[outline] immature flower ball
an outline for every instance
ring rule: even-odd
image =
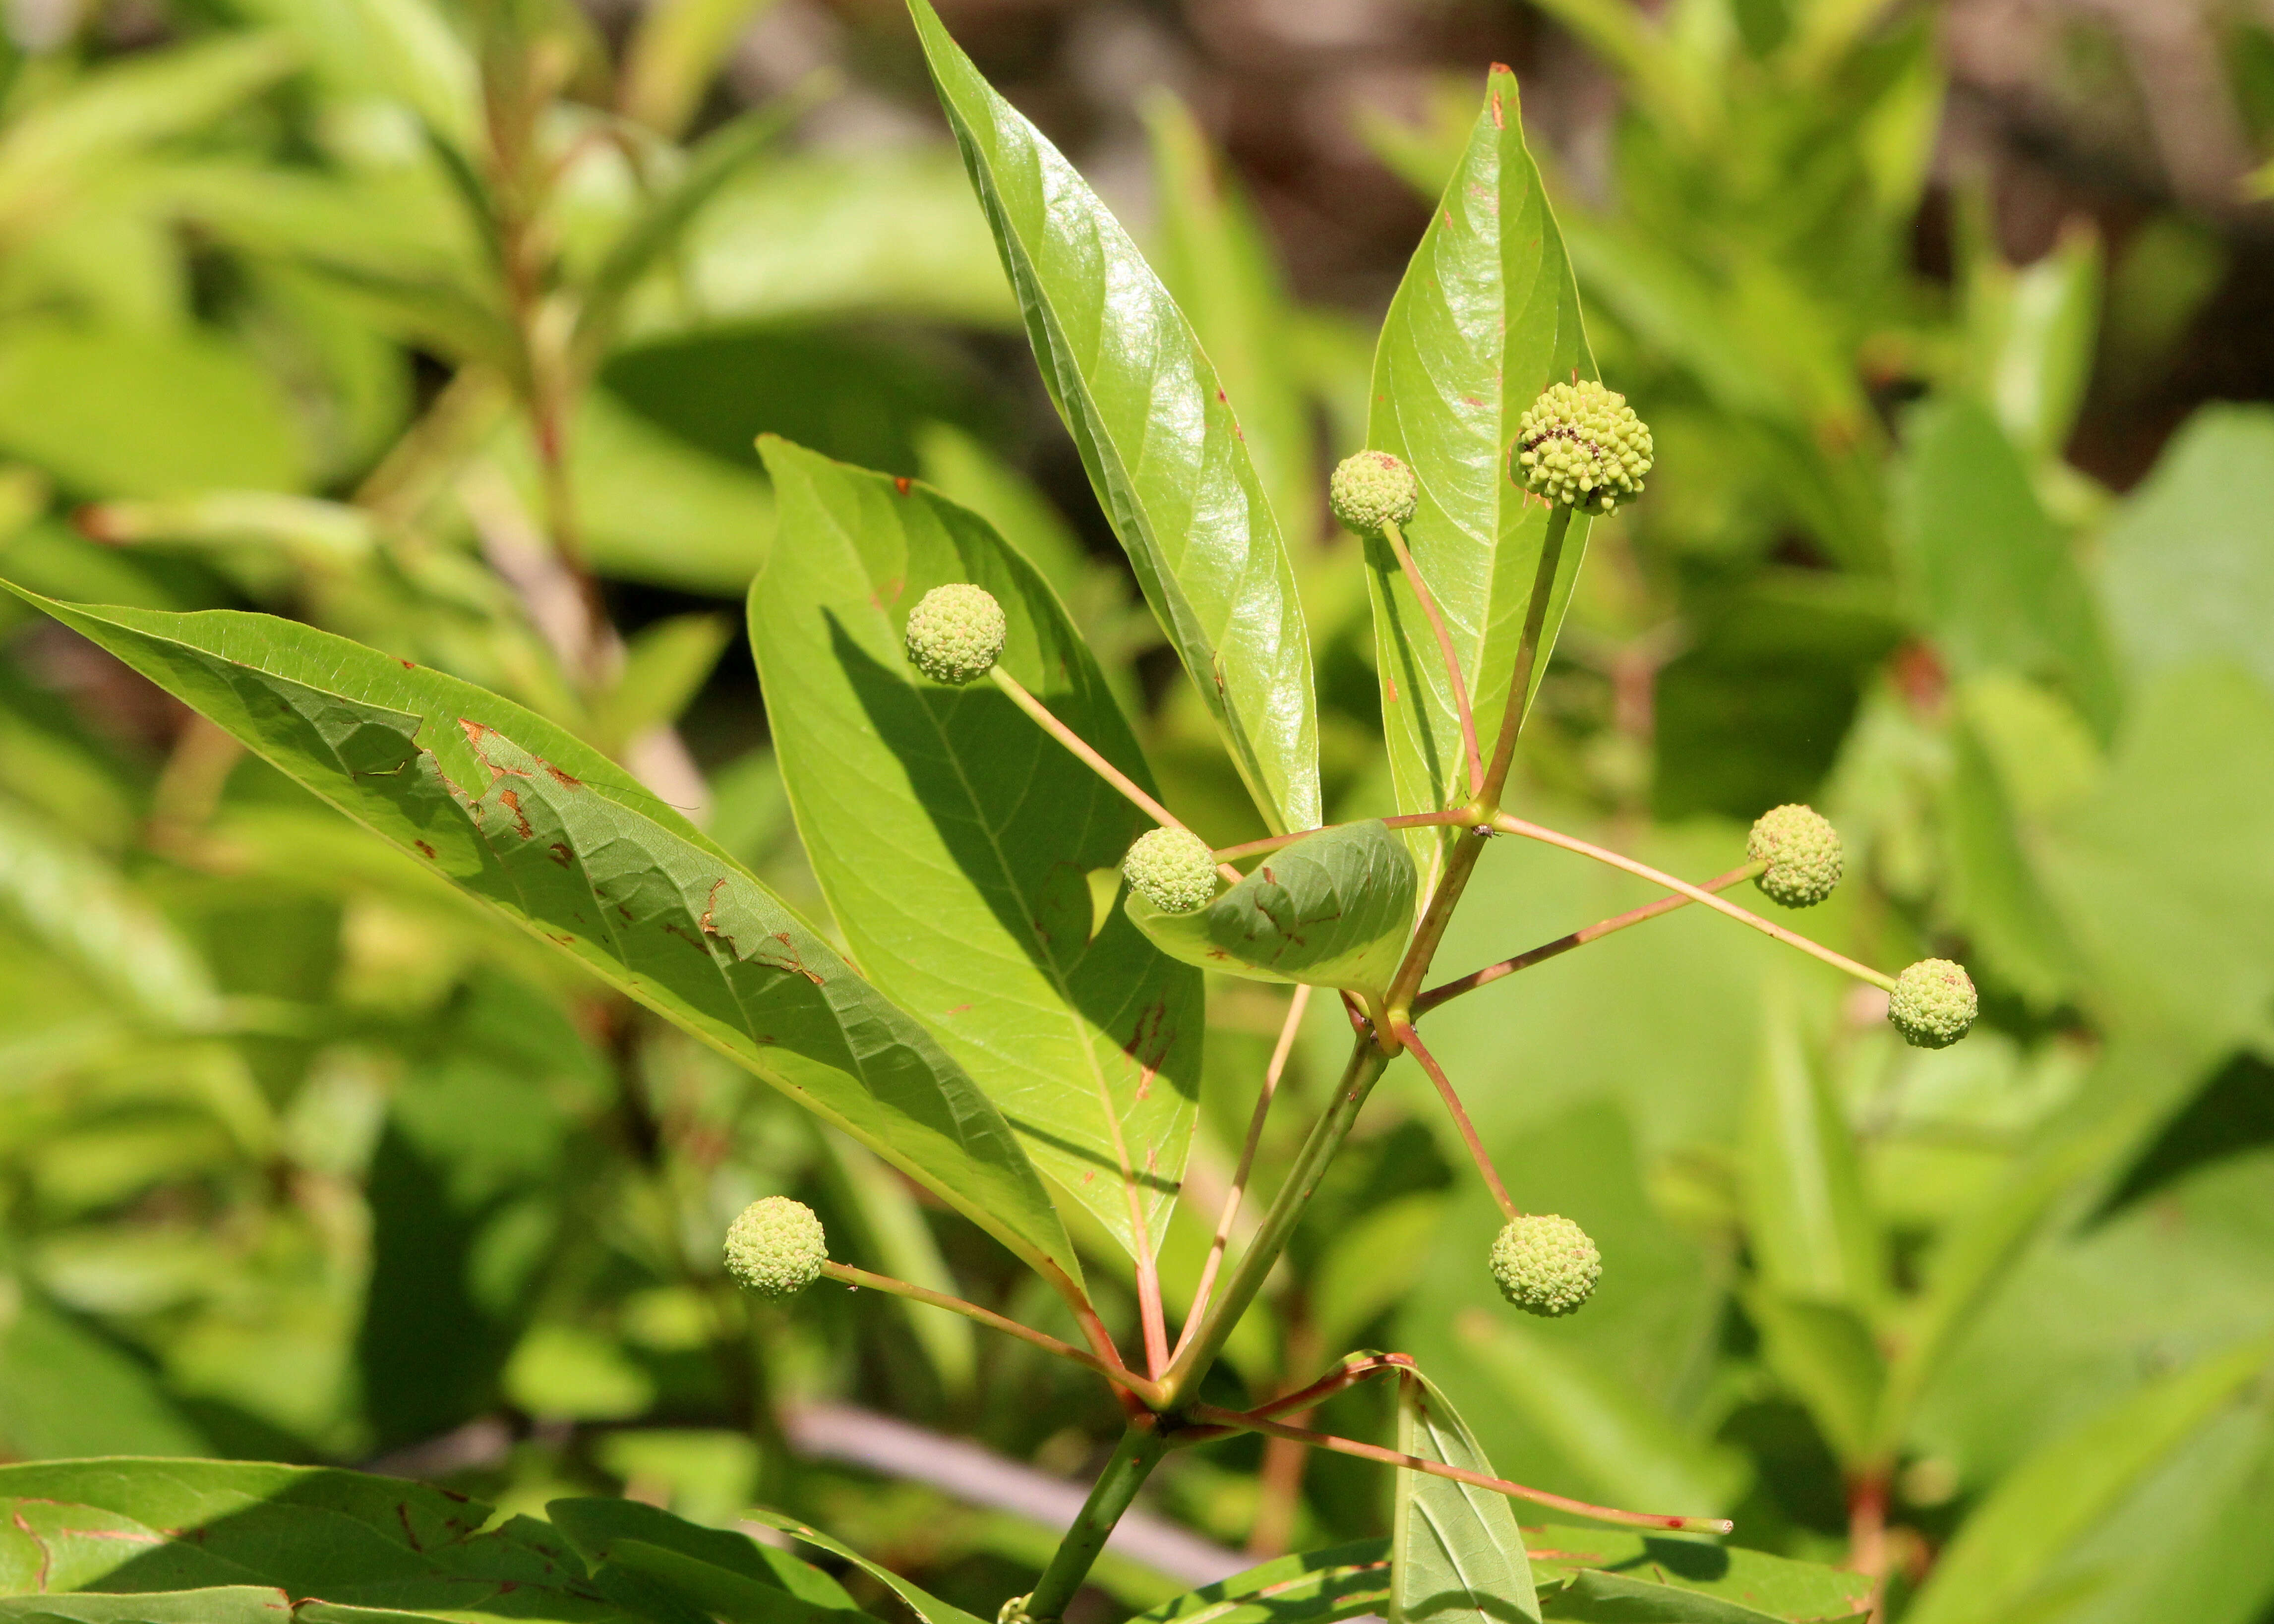
[[[1589,1298],[1600,1275],[1600,1256],[1593,1242],[1577,1223],[1555,1214],[1526,1214],[1510,1221],[1496,1237],[1490,1252],[1491,1270],[1506,1300],[1522,1310],[1546,1318],[1562,1317],[1575,1312]]]
[[[985,675],[998,660],[1007,637],[1007,620],[999,602],[983,589],[969,583],[951,583],[932,589],[916,604],[907,622],[906,650],[908,659],[924,674],[945,685],[962,686]]]
[[[1965,1036],[1976,1019],[1979,1004],[1975,987],[1963,966],[1947,959],[1931,959],[1912,964],[1901,974],[1890,998],[1889,1019],[1909,1045],[1927,1049],[1945,1049]]]
[[[1189,914],[1205,906],[1215,898],[1218,876],[1212,850],[1197,837],[1184,830],[1157,827],[1139,837],[1126,854],[1121,871],[1132,887],[1166,914]]]
[[[1830,897],[1843,874],[1843,846],[1838,832],[1826,819],[1805,805],[1795,803],[1775,807],[1754,823],[1747,846],[1749,858],[1769,864],[1755,883],[1765,894],[1785,906],[1797,908],[1813,906]]]
[[[1625,403],[1625,397],[1592,380],[1552,385],[1523,416],[1510,458],[1510,476],[1532,492],[1554,502],[1605,515],[1642,493],[1644,477],[1653,464],[1653,447],[1650,431]]]
[[[769,1301],[782,1301],[797,1295],[818,1277],[827,1256],[825,1228],[811,1208],[794,1199],[779,1196],[761,1199],[745,1208],[729,1228],[724,1246],[727,1271],[745,1289]]]
[[[1356,534],[1370,538],[1381,534],[1386,522],[1403,526],[1411,521],[1418,508],[1419,488],[1418,479],[1410,466],[1390,453],[1369,450],[1359,452],[1339,463],[1330,477],[1329,506],[1337,521]]]

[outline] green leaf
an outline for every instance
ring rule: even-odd
[[[1389,1624],[1504,1624],[1512,1617],[1537,1620],[1541,1617],[1526,1553],[1511,1503],[1505,1496],[1477,1486],[1398,1468],[1394,1498]],[[1397,1447],[1401,1453],[1490,1475],[1492,1468],[1443,1394],[1416,1371],[1399,1374]]]
[[[291,41],[276,33],[238,33],[173,49],[135,55],[100,69],[62,94],[15,113],[0,141],[0,217],[20,231],[44,212],[79,192],[109,165],[157,140],[205,129],[237,104],[288,73],[298,55]]]
[[[1148,820],[986,682],[953,690],[919,677],[904,654],[906,614],[931,586],[969,580],[991,590],[1011,620],[1003,665],[1071,728],[1141,783],[1150,775],[1103,677],[1046,583],[978,517],[914,483],[853,469],[768,436],[762,442],[775,484],[782,540],[750,594],[750,627],[779,761],[815,871],[855,956],[880,988],[924,1020],[1000,1108],[1036,1162],[1134,1253],[1157,1247],[1195,1124],[1202,1018],[1201,978],[1157,954],[1118,913],[1096,929],[1088,873],[1115,866]]]
[[[580,1563],[543,1525],[518,1517],[485,1533],[491,1508],[462,1496],[413,1483],[329,1469],[237,1462],[119,1458],[0,1468],[0,1591],[170,1592],[199,1587],[274,1586],[321,1611],[326,1605],[424,1613],[501,1612],[531,1619],[606,1622],[624,1613],[585,1587]],[[504,1607],[486,1605],[503,1592],[517,1597]]]
[[[1285,833],[1321,823],[1316,718],[1307,633],[1281,536],[1217,375],[1181,312],[1118,222],[1058,150],[990,88],[948,34],[927,0],[908,0],[937,86],[1018,297],[1045,382],[1080,449],[1100,503],[1127,552],[1139,581],[1269,827]]]
[[[2222,654],[2242,664],[2274,690],[2274,642],[2264,632],[2274,620],[2274,414],[2262,406],[2217,405],[2202,409],[2180,428],[2143,485],[2128,500],[2103,538],[2098,599],[2134,683],[2143,683],[2165,668]]]
[[[793,94],[749,110],[709,134],[689,153],[686,171],[652,199],[626,228],[586,282],[574,339],[588,357],[602,353],[615,337],[627,300],[641,280],[681,247],[697,217],[724,190],[773,146],[805,109],[807,99]]]
[[[197,708],[296,780],[857,1139],[985,1229],[1062,1289],[1080,1279],[1078,1262],[1039,1180],[999,1114],[926,1031],[863,980],[757,879],[608,761],[529,712],[475,688],[301,625],[226,611],[188,615],[61,604],[17,591]]]
[[[2100,323],[2103,259],[2098,235],[2089,228],[2064,230],[2053,251],[2026,267],[2015,268],[1995,258],[1977,268],[1968,292],[1968,321],[1975,384],[2013,441],[2035,458],[2056,457],[2069,439],[2090,377]]]
[[[1417,881],[1412,854],[1381,820],[1374,819],[1321,831],[1267,854],[1251,873],[1203,909],[1186,914],[1167,914],[1133,890],[1126,894],[1123,910],[1162,951],[1187,963],[1254,980],[1306,983],[1376,994],[1385,991],[1399,961],[1414,916]]]
[[[799,1521],[764,1507],[752,1507],[748,1513],[749,1517],[827,1551],[862,1568],[896,1593],[922,1624],[981,1624],[974,1616],[943,1601],[842,1543]]]
[[[1767,1618],[1794,1624],[1838,1624],[1866,1615],[1872,1585],[1865,1575],[1681,1536],[1637,1534],[1583,1526],[1553,1524],[1525,1530],[1534,1568],[1543,1585],[1543,1613],[1547,1619],[1601,1620],[1605,1624],[1663,1620],[1700,1624],[1751,1624]]]
[[[588,1498],[555,1500],[546,1507],[553,1524],[593,1569],[614,1563],[663,1586],[696,1609],[741,1624],[802,1624],[835,1611],[858,1613],[852,1599],[832,1578],[787,1553],[759,1545],[743,1534],[703,1527],[657,1508],[629,1500]]]
[[[1501,720],[1550,513],[1510,480],[1504,461],[1520,416],[1549,383],[1595,374],[1561,236],[1522,135],[1516,77],[1496,66],[1463,156],[1389,308],[1375,352],[1368,446],[1404,458],[1420,480],[1420,508],[1404,532],[1418,568],[1436,600],[1450,633],[1486,755]],[[1467,793],[1465,757],[1448,678],[1433,634],[1384,541],[1367,543],[1386,740],[1400,810],[1437,811]],[[1588,520],[1575,515],[1562,548],[1532,680],[1536,692],[1585,552]],[[1452,836],[1428,829],[1409,837],[1430,882]]]
[[[673,724],[704,683],[732,636],[732,622],[724,616],[708,612],[669,617],[644,628],[628,642],[623,666],[608,694],[593,709],[591,733],[611,754],[647,730]]]
[[[1462,1346],[1496,1388],[1495,1396],[1584,1476],[1593,1492],[1638,1510],[1677,1515],[1711,1515],[1728,1507],[1746,1486],[1744,1463],[1734,1451],[1689,1436],[1637,1384],[1541,1328],[1534,1328],[1499,1306],[1466,1310],[1455,1323]]]
[[[290,1601],[281,1590],[251,1586],[219,1586],[206,1589],[133,1595],[79,1594],[0,1598],[0,1619],[6,1624],[276,1624],[276,1614],[290,1611]]]
[[[1886,1368],[1867,1320],[1847,1304],[1786,1297],[1770,1288],[1744,1295],[1745,1311],[1760,1335],[1765,1357],[1774,1374],[1798,1396],[1841,1462],[1852,1466],[1867,1462],[1876,1442],[1873,1431]]]
[[[2021,455],[1987,408],[1969,399],[1951,399],[1923,407],[1909,419],[1905,464],[1894,529],[1901,577],[1911,607],[1955,673],[1964,676],[2000,670],[2057,681],[2103,734],[2112,729],[2119,699],[2097,608],[2064,535],[2040,507]]]
[[[1285,1556],[1186,1593],[1137,1616],[1130,1624],[1323,1624],[1380,1611],[1389,1598],[1389,1541],[1370,1539],[1322,1550]]]
[[[1788,1297],[1867,1309],[1879,1298],[1883,1282],[1882,1244],[1871,1220],[1849,1131],[1803,1032],[1796,992],[1783,977],[1773,975],[1765,989],[1764,1052],[1747,1108],[1741,1144],[1748,1241],[1758,1274],[1772,1290]]]
[[[162,1388],[157,1374],[147,1365],[15,1277],[0,1275],[0,1288],[14,1299],[12,1314],[0,1337],[0,1445],[14,1455],[34,1458],[123,1450],[154,1455],[192,1455],[212,1447]]]
[[[303,452],[281,390],[244,349],[201,331],[143,333],[123,329],[88,329],[34,319],[11,325],[0,342],[0,449],[38,464],[79,494],[160,496],[219,486],[285,491],[299,484]]]
[[[1239,406],[1241,436],[1271,505],[1294,540],[1314,539],[1324,513],[1309,407],[1291,356],[1293,311],[1268,231],[1186,104],[1164,88],[1149,94],[1141,106],[1151,148],[1157,219],[1154,259],[1163,286],[1187,316],[1228,396]]]
[[[2262,1339],[2209,1358],[2148,1387],[2042,1449],[2011,1473],[1965,1524],[1941,1556],[1928,1583],[1906,1614],[1907,1624],[2005,1624],[2037,1599],[2067,1546],[2120,1504],[2170,1455],[2199,1434],[2236,1425],[2240,1400],[2265,1378],[2274,1354],[2274,1340]]]

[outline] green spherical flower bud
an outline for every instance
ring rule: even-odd
[[[1643,478],[1653,464],[1653,445],[1650,431],[1626,404],[1625,397],[1592,380],[1553,384],[1522,417],[1510,457],[1510,476],[1525,489],[1552,502],[1604,515],[1643,492]]]
[[[1357,453],[1338,464],[1330,477],[1329,507],[1338,523],[1363,537],[1380,536],[1386,523],[1403,526],[1410,523],[1418,508],[1419,489],[1418,478],[1409,465],[1390,453],[1369,450]]]
[[[776,1196],[761,1199],[745,1208],[729,1228],[724,1246],[727,1272],[745,1289],[767,1300],[782,1301],[797,1295],[819,1276],[827,1257],[825,1228],[811,1208],[792,1199]]]
[[[1028,1609],[1030,1596],[1022,1594],[1008,1598],[998,1610],[997,1624],[1027,1624],[1029,1616]]]
[[[1797,908],[1814,906],[1830,896],[1842,876],[1844,855],[1841,836],[1826,819],[1804,804],[1792,803],[1774,808],[1756,821],[1748,838],[1748,858],[1769,864],[1755,882],[1761,891],[1784,906]]]
[[[931,589],[915,607],[907,622],[906,650],[908,660],[935,681],[960,687],[985,675],[998,660],[1007,637],[1007,620],[998,600],[983,588],[968,583],[952,583]]]
[[[1590,1297],[1600,1275],[1600,1256],[1593,1242],[1577,1223],[1555,1214],[1526,1214],[1510,1221],[1494,1242],[1490,1256],[1491,1270],[1504,1297],[1515,1306],[1543,1318],[1562,1317],[1577,1310]]]
[[[1979,1005],[1976,989],[1963,966],[1946,959],[1932,959],[1914,963],[1901,974],[1890,998],[1889,1019],[1909,1044],[1927,1049],[1949,1047],[1966,1035],[1976,1019]]]
[[[1132,887],[1163,912],[1188,914],[1203,907],[1215,898],[1218,878],[1214,852],[1199,838],[1184,830],[1162,827],[1148,831],[1133,844],[1125,857],[1121,871]]]

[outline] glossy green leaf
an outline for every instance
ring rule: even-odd
[[[764,1507],[750,1508],[748,1516],[853,1563],[892,1590],[922,1624],[980,1624],[972,1615],[941,1600],[884,1566],[802,1522]]]
[[[1644,1535],[1585,1526],[1552,1524],[1525,1530],[1547,1618],[1630,1624],[1751,1624],[1767,1618],[1792,1624],[1842,1624],[1868,1612],[1871,1585],[1866,1575],[1682,1536]]]
[[[1399,1468],[1394,1494],[1389,1624],[1507,1624],[1511,1619],[1540,1620],[1534,1583],[1511,1501],[1502,1494],[1463,1483]],[[1397,1447],[1403,1453],[1489,1475],[1493,1469],[1444,1395],[1418,1372],[1399,1374]]]
[[[1163,285],[1189,320],[1228,396],[1239,405],[1241,436],[1274,511],[1292,541],[1314,538],[1324,512],[1308,405],[1291,350],[1294,312],[1267,229],[1236,178],[1229,173],[1189,109],[1171,92],[1157,89],[1141,107],[1150,143],[1157,215],[1154,259]]]
[[[1550,513],[1510,479],[1505,462],[1519,417],[1549,383],[1595,374],[1562,239],[1522,134],[1517,80],[1505,68],[1495,68],[1465,151],[1391,304],[1375,352],[1368,446],[1404,458],[1420,480],[1420,508],[1404,532],[1416,564],[1447,621],[1487,756],[1502,718]],[[1452,804],[1468,790],[1456,710],[1437,643],[1385,542],[1367,543],[1384,726],[1399,810],[1432,811]],[[1559,560],[1533,680],[1535,692],[1585,552],[1588,520],[1574,516]],[[1451,837],[1430,829],[1409,837],[1430,881]]]
[[[1150,773],[1099,671],[1046,583],[980,518],[913,483],[847,467],[770,437],[763,443],[779,506],[780,544],[750,595],[750,624],[779,759],[811,861],[853,952],[878,986],[924,1020],[993,1099],[1039,1166],[1133,1252],[1156,1247],[1181,1175],[1195,1117],[1202,1010],[1201,977],[1158,954],[1118,912],[1096,929],[1088,873],[1113,868],[1149,821],[987,682],[951,689],[920,677],[904,654],[907,613],[934,585],[968,580],[990,590],[1011,620],[1003,665],[1068,726],[1141,783]]]
[[[1336,1620],[1379,1612],[1389,1599],[1389,1543],[1374,1539],[1280,1558],[1186,1593],[1139,1615],[1131,1624],[1332,1624]]]
[[[1770,1289],[1785,1296],[1867,1309],[1879,1298],[1882,1284],[1882,1244],[1867,1207],[1850,1132],[1802,1028],[1796,995],[1788,981],[1773,975],[1766,988],[1762,1057],[1746,1110],[1741,1141],[1748,1241],[1758,1273]]]
[[[1914,1624],[2001,1624],[2042,1601],[2066,1548],[2115,1507],[2165,1460],[2199,1432],[2235,1425],[2242,1398],[2266,1378],[2274,1342],[2262,1340],[2201,1360],[2187,1370],[2155,1384],[2038,1451],[2007,1477],[1943,1553],[1930,1581],[1905,1617]]]
[[[1404,846],[1379,818],[1321,831],[1265,855],[1252,872],[1203,909],[1186,914],[1167,914],[1135,891],[1127,891],[1123,910],[1162,951],[1187,963],[1256,980],[1306,983],[1376,994],[1386,989],[1399,960],[1413,919],[1417,883],[1414,864]]]
[[[261,616],[223,612],[184,615],[61,604],[19,593],[188,702],[308,788],[876,1150],[1056,1281],[1079,1280],[1079,1265],[1037,1177],[1001,1116],[929,1034],[860,976],[754,877],[606,759],[510,702],[320,631]]]
[[[1280,532],[1218,377],[1182,313],[1119,225],[1064,157],[979,76],[925,0],[909,0],[932,73],[1022,309],[1045,382],[1081,451],[1099,500],[1261,812],[1275,832],[1307,829],[1321,823],[1315,710],[1307,633]]]

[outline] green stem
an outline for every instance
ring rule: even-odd
[[[1025,1603],[1028,1618],[1040,1622],[1059,1619],[1089,1571],[1111,1532],[1167,1448],[1168,1440],[1156,1417],[1148,1414],[1133,1417],[1113,1454],[1093,1486],[1089,1495]]]
[[[1367,1095],[1391,1058],[1368,1034],[1360,1034],[1329,1105],[1306,1140],[1227,1284],[1205,1312],[1201,1324],[1161,1380],[1162,1409],[1174,1409],[1180,1396],[1190,1393],[1210,1368],[1236,1324],[1257,1295],[1285,1245],[1331,1159],[1348,1133]]]

